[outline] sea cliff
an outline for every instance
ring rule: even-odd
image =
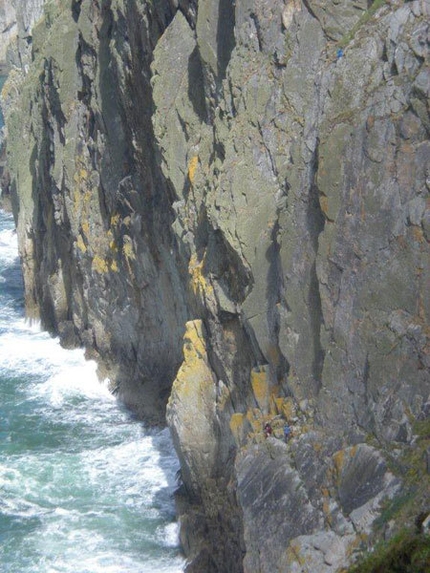
[[[429,336],[430,142],[430,8],[427,1],[307,0],[147,0],[49,0],[29,29],[24,47],[20,35],[9,47],[10,74],[1,96],[6,119],[8,170],[24,275],[27,312],[70,346],[83,345],[120,398],[150,423],[169,423],[181,465],[178,506],[189,573],[335,572],[343,570],[358,552],[429,511]],[[283,425],[292,425],[292,438],[283,441]],[[274,435],[264,438],[263,423],[271,423]]]

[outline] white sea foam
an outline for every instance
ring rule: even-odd
[[[174,478],[178,465],[167,430],[147,430],[119,406],[104,384],[98,380],[95,363],[85,359],[83,350],[64,350],[58,340],[41,331],[39,324],[24,321],[20,304],[14,302],[14,295],[22,296],[17,265],[16,234],[11,230],[12,220],[0,212],[0,225],[7,221],[7,228],[0,231],[0,297],[3,305],[0,314],[0,374],[2,381],[4,419],[0,419],[0,520],[2,539],[0,546],[0,571],[7,573],[144,573],[179,573],[183,571],[183,560],[178,554],[178,536],[172,496],[175,486]]]
[[[15,229],[4,229],[0,231],[0,244],[2,263],[3,265],[8,266],[18,261],[18,248],[17,235]]]
[[[157,534],[162,542],[167,547],[177,547],[179,544],[179,526],[177,522],[173,522],[157,529]]]

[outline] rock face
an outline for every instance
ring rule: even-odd
[[[13,64],[22,66],[29,56],[31,45],[31,30],[35,22],[40,19],[43,13],[43,6],[46,0],[0,0],[0,67],[7,69]],[[18,50],[10,50],[12,44],[18,45]],[[15,60],[13,54],[19,58]]]
[[[422,453],[428,445],[427,419],[430,387],[429,325],[430,153],[430,9],[427,2],[283,0],[161,0],[156,2],[65,0],[46,3],[43,19],[31,31],[31,65],[13,69],[2,95],[8,130],[8,160],[26,289],[26,310],[69,345],[84,344],[122,399],[149,420],[160,421],[167,415],[181,463],[183,484],[178,495],[183,545],[189,557],[188,572],[336,572],[345,567],[364,540],[370,545],[388,517],[395,522],[401,508],[429,509],[429,477]],[[285,421],[293,423],[293,437],[285,444],[281,432]],[[275,434],[265,440],[261,427],[270,420]],[[22,48],[18,43],[13,61],[18,62]]]

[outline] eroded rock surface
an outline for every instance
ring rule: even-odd
[[[429,413],[429,324],[430,60],[429,3],[423,0],[382,2],[298,0],[162,0],[156,2],[67,0],[46,3],[44,16],[31,32],[31,64],[25,69],[17,63],[2,94],[7,119],[9,164],[26,289],[26,309],[70,345],[84,344],[122,399],[149,420],[161,421],[166,413],[181,463],[183,483],[178,498],[183,544],[189,558],[188,572],[341,571],[363,545],[371,545],[389,513],[391,531],[398,515],[393,508],[414,500],[414,512],[429,510],[428,476],[421,450],[429,440],[422,428]],[[287,420],[293,427],[293,437],[284,444],[282,427]],[[268,420],[275,434],[266,440],[261,429]],[[23,49],[15,46],[15,63]]]

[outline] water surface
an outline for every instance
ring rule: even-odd
[[[28,324],[23,317],[23,289],[12,217],[0,210],[0,572],[12,573],[180,573],[184,566],[179,550],[173,496],[178,465],[167,430],[147,430],[120,406],[96,376],[96,363],[84,361],[83,350],[66,350],[35,325]]]

